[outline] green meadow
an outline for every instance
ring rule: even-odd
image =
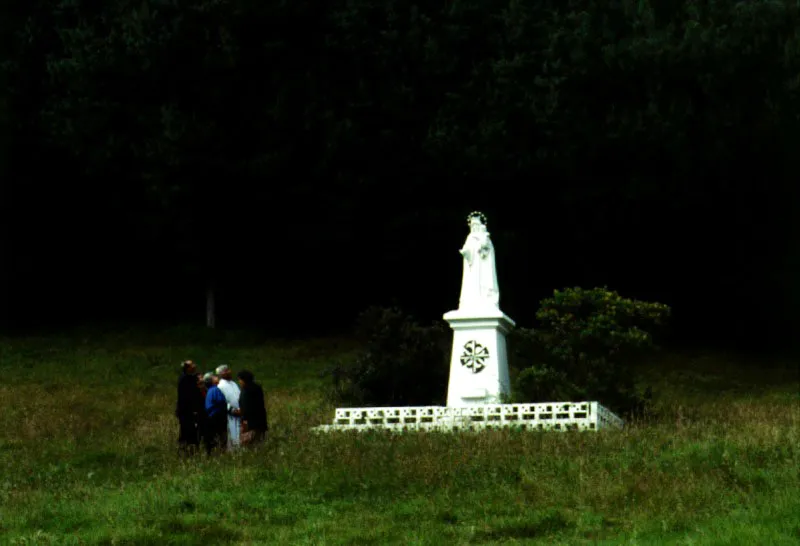
[[[335,363],[352,357],[357,347],[345,340],[272,341],[245,334],[176,331],[160,333],[0,339],[0,431],[0,543],[24,545],[242,545],[247,544],[438,545],[477,544],[800,545],[800,383],[796,366],[789,360],[748,358],[722,354],[665,354],[641,365],[642,383],[653,387],[656,398],[652,414],[618,432],[582,433],[492,431],[478,434],[313,434],[310,427],[332,421],[334,407],[321,396],[322,372]],[[222,363],[252,370],[267,392],[271,434],[265,446],[238,454],[181,461],[176,454],[177,423],[173,414],[179,361],[194,358],[202,372]]]

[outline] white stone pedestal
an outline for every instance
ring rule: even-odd
[[[506,335],[515,325],[514,321],[497,308],[467,310],[461,309],[446,313],[443,318],[448,322],[453,330],[453,342],[447,399],[447,407],[460,407],[476,405],[501,403],[503,395],[508,395],[510,391],[506,341]]]

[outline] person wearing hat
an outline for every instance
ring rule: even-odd
[[[199,448],[200,440],[198,427],[199,419],[203,410],[203,403],[200,391],[197,386],[196,371],[196,366],[192,360],[182,362],[181,368],[182,372],[178,382],[177,404],[175,414],[179,422],[179,435],[178,442],[180,455],[194,454]]]
[[[232,379],[233,375],[230,369],[227,365],[221,365],[215,370],[219,378],[219,388],[225,396],[227,402],[228,418],[228,438],[227,445],[229,450],[234,450],[240,448],[240,426],[241,422],[239,400],[241,394],[239,385]]]

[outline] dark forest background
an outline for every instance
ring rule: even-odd
[[[771,348],[788,344],[798,327],[800,260],[797,180],[800,169],[800,10],[794,1],[581,0],[7,0],[0,15],[0,203],[2,218],[0,312],[6,330],[60,328],[84,322],[122,323],[188,321],[204,324],[206,288],[215,287],[219,326],[250,326],[281,334],[326,333],[349,329],[357,312],[370,304],[396,303],[428,320],[457,306],[466,213],[476,209],[486,212],[498,255],[502,309],[524,326],[532,323],[538,300],[565,286],[608,286],[625,296],[662,302],[673,306],[673,341]]]

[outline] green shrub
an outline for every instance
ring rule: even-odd
[[[356,331],[357,336],[363,344],[363,349],[352,364],[339,366],[328,372],[332,380],[328,396],[337,404],[353,406],[386,406],[443,404],[446,398],[448,375],[449,337],[446,325],[438,323],[428,326],[422,326],[410,315],[397,308],[370,307],[359,316]]]
[[[574,398],[597,400],[617,411],[627,413],[641,406],[644,400],[636,391],[632,363],[646,356],[656,348],[653,335],[670,314],[670,308],[666,305],[623,298],[616,292],[603,288],[585,289],[573,288],[554,292],[553,297],[542,300],[536,315],[539,324],[536,330],[520,330],[509,338],[511,361],[519,371],[514,380],[514,400],[535,402]]]
[[[540,402],[570,400],[581,398],[582,391],[569,378],[565,373],[554,369],[546,365],[535,365],[522,370],[516,378],[515,386],[517,391],[523,394],[524,401],[535,402]]]

